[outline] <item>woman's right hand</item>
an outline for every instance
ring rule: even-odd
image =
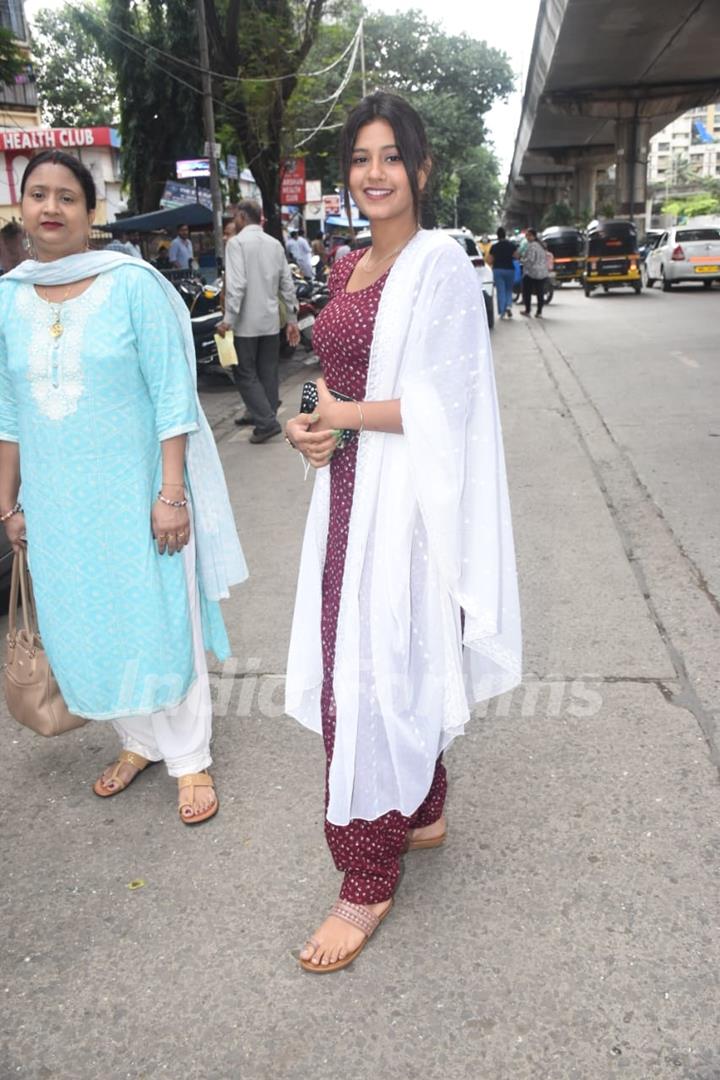
[[[25,518],[22,512],[14,514],[4,522],[5,530],[9,541],[14,551],[19,551],[26,543],[26,533]]]
[[[286,423],[285,433],[288,440],[309,462],[315,469],[325,467],[330,461],[337,446],[336,434],[331,430],[325,430],[314,433],[311,429],[318,417],[313,414],[301,413]]]

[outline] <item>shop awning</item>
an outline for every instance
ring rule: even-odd
[[[135,216],[122,218],[108,224],[104,228],[114,233],[127,232],[150,232],[162,230],[172,230],[183,224],[196,229],[212,227],[213,218],[211,210],[199,203],[189,203],[183,206],[172,209],[164,209]]]

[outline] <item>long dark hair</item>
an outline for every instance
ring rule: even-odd
[[[24,196],[26,185],[31,174],[40,166],[47,163],[62,165],[71,171],[79,182],[84,194],[87,210],[91,211],[96,208],[97,198],[95,182],[89,169],[85,166],[74,156],[61,150],[44,150],[31,159],[24,172],[20,185],[21,197]]]
[[[377,119],[385,120],[393,129],[396,144],[406,171],[411,189],[416,219],[420,222],[422,195],[417,175],[422,169],[429,170],[431,163],[431,153],[423,121],[413,107],[399,95],[382,91],[377,91],[365,97],[349,114],[342,130],[340,148],[341,169],[345,193],[345,210],[352,230],[349,183],[353,152],[359,129]]]

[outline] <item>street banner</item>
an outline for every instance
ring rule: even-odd
[[[197,202],[206,207],[212,209],[212,199],[210,190],[205,187],[198,187],[196,192],[194,185],[170,180],[166,182],[162,197],[160,201],[160,206],[166,209],[174,209],[178,207]]]
[[[305,187],[306,203],[317,203],[322,201],[322,182],[319,180],[307,180]]]
[[[237,180],[239,178],[238,163],[237,156],[229,154],[226,157],[226,165],[228,178]]]
[[[300,158],[286,160],[283,165],[281,174],[280,201],[282,205],[301,205],[306,202],[305,181],[306,177],[305,166],[305,159]]]
[[[305,203],[305,221],[323,221],[323,205],[321,201],[314,201]]]
[[[339,214],[341,210],[340,201],[340,196],[337,194],[329,194],[322,197],[323,208],[324,216]]]

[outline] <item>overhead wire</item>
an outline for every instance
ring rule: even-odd
[[[295,149],[297,150],[301,148],[317,134],[324,130],[331,130],[325,127],[326,121],[330,118],[341,95],[348,85],[353,74],[357,57],[360,41],[360,34],[356,35],[354,48],[350,59],[346,73],[337,89],[330,97],[319,103],[324,103],[331,101],[330,107],[317,127],[310,130],[310,133],[304,139],[297,143]],[[335,127],[342,125],[333,125]]]
[[[83,10],[97,22],[110,27],[142,46],[171,61],[199,72],[224,81],[237,83],[280,82],[295,78],[314,78],[327,73],[340,65],[353,48],[361,32],[362,19],[349,43],[341,55],[324,68],[309,72],[300,71],[272,77],[262,76],[232,76],[206,68],[193,62],[178,57],[147,42],[86,4],[80,3],[72,6]]]

